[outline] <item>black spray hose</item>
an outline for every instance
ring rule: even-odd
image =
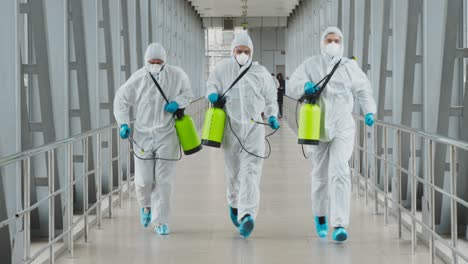
[[[235,133],[233,129],[232,130],[231,121],[229,117],[228,116],[228,121],[229,127],[231,131],[238,141],[243,151],[255,157],[262,159],[266,159],[270,157],[271,153],[271,144],[268,139],[268,137],[269,137],[276,133],[279,129],[279,128],[276,129],[271,133],[265,136],[265,141],[267,142],[268,148],[268,154],[265,156],[260,156],[251,152],[247,150],[236,133]],[[255,121],[252,117],[251,121],[255,122],[255,123],[267,126],[269,126],[269,124],[261,122]]]

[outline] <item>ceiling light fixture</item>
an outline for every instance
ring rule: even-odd
[[[243,22],[241,24],[242,27],[245,31],[248,27],[248,24],[246,19],[247,17],[248,4],[248,0],[241,0],[241,4],[242,12]]]

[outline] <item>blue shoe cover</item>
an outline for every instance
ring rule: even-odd
[[[155,230],[159,235],[169,235],[170,231],[168,225],[166,224],[162,224],[158,226],[157,226]]]
[[[342,227],[339,227],[335,229],[333,233],[333,240],[340,242],[347,240],[348,236],[348,234],[346,230]]]
[[[238,215],[234,213],[234,209],[231,207],[229,207],[230,217],[232,221],[232,222],[236,227],[240,227],[238,226],[240,225],[237,219]]]
[[[242,220],[239,227],[239,232],[242,237],[247,238],[249,237],[252,232],[254,228],[254,222],[253,218],[249,215],[246,215]]]
[[[315,223],[316,231],[319,237],[322,238],[326,237],[328,234],[328,228],[327,219],[325,216],[325,222],[324,224],[320,224],[318,215],[313,219],[315,219]]]
[[[151,221],[151,211],[148,213],[144,213],[144,208],[141,208],[140,218],[141,222],[141,223],[145,228],[148,227]]]

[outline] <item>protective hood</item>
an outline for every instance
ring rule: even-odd
[[[144,62],[145,60],[145,65],[149,65],[148,61],[152,59],[159,59],[164,61],[165,64],[166,62],[166,52],[164,48],[161,44],[157,43],[151,43],[147,48],[145,53]]]
[[[326,36],[332,33],[337,34],[341,39],[340,49],[340,53],[339,58],[335,58],[336,59],[340,59],[342,56],[343,58],[344,50],[344,43],[343,34],[339,28],[335,27],[329,27],[322,33],[320,41],[321,53],[323,57],[327,59],[327,61],[331,59],[331,57],[326,53],[325,48],[324,39],[325,41]]]
[[[235,37],[231,45],[231,55],[234,60],[235,58],[234,49],[238,46],[244,45],[242,46],[248,46],[250,49],[250,55],[249,59],[245,65],[249,65],[251,63],[253,56],[253,43],[250,37],[247,32],[248,31],[243,31]]]

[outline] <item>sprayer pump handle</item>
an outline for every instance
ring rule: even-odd
[[[305,101],[309,103],[314,103],[318,100],[319,96],[320,95],[314,94],[304,94],[299,100],[300,103],[303,103]]]
[[[213,104],[214,107],[219,108],[224,108],[224,107],[226,103],[226,98],[223,96],[221,94],[217,101]]]
[[[185,113],[184,115],[185,108],[179,108],[174,114],[174,115],[176,119],[180,119],[184,117]]]

